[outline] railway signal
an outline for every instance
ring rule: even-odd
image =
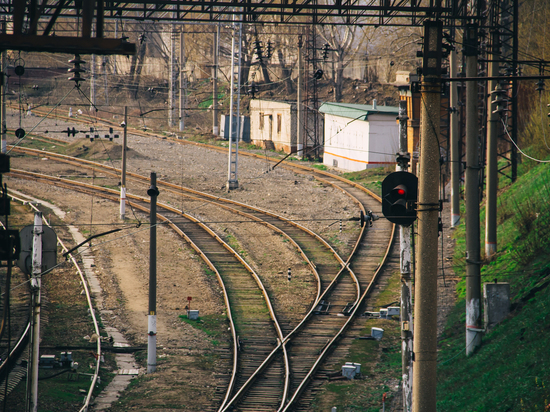
[[[402,171],[398,171],[390,174],[386,177],[382,183],[382,211],[384,215],[390,222],[405,226],[411,225],[416,219],[416,212],[415,205],[417,200],[418,190],[418,179],[414,174]]]

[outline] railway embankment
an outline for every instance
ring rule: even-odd
[[[550,194],[550,169],[543,163],[528,170],[529,164],[522,164],[523,171],[513,185],[506,186],[506,180],[501,180],[498,210],[498,251],[496,257],[490,261],[485,261],[481,271],[482,283],[507,282],[510,286],[511,310],[508,316],[496,326],[484,332],[481,346],[470,358],[465,355],[465,256],[464,227],[460,226],[455,232],[456,245],[454,261],[455,272],[463,279],[457,285],[458,298],[457,303],[448,320],[447,327],[439,342],[438,369],[438,411],[546,411],[550,409],[550,353],[547,348],[550,329],[550,239],[550,204],[547,199]],[[481,221],[484,222],[485,211],[481,210]]]

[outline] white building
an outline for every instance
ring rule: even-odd
[[[273,101],[257,99],[252,99],[249,106],[250,116],[250,138],[252,143],[258,146],[288,153],[297,151],[297,128],[296,105],[295,103]]]
[[[328,166],[350,171],[356,171],[383,166],[395,165],[395,156],[399,148],[399,136],[398,123],[396,119],[398,115],[398,107],[388,106],[377,106],[375,101],[371,105],[324,102],[319,110],[324,114],[324,152],[323,163]]]

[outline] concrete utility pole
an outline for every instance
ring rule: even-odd
[[[402,369],[403,391],[403,411],[408,412],[412,411],[412,387],[413,383],[412,378],[413,330],[411,285],[411,226],[400,225],[400,260],[401,282],[401,299],[400,306],[401,328],[402,350]],[[402,99],[399,103],[399,151],[397,159],[398,164],[397,171],[408,171],[408,163],[410,160],[410,153],[408,153],[407,134],[407,101]]]
[[[460,223],[460,174],[459,125],[458,94],[458,82],[450,82],[450,100],[451,110],[450,115],[451,167],[451,227],[457,227]],[[456,49],[450,52],[450,78],[457,78],[458,61]]]
[[[123,220],[125,219],[125,213],[126,191],[126,162],[127,140],[127,105],[124,109],[123,133],[122,156],[122,172],[121,181],[120,204],[120,219]]]
[[[218,114],[218,92],[217,83],[218,77],[219,55],[219,47],[220,25],[218,24],[215,32],[214,33],[214,48],[213,52],[214,62],[212,69],[213,89],[213,100],[212,105],[213,123],[213,127],[212,129],[214,137],[219,135]]]
[[[498,82],[495,80],[488,80],[488,87],[489,94],[487,104],[487,152],[486,156],[487,160],[486,173],[487,177],[486,184],[486,219],[485,242],[485,253],[487,258],[490,259],[496,254],[497,248],[497,201],[498,179],[497,152],[498,131],[499,113],[493,113],[496,109],[496,105],[491,103],[493,96],[489,93],[496,89]],[[499,47],[499,34],[496,30],[491,32],[491,47],[488,56],[488,76],[498,76],[498,71]]]
[[[150,259],[149,282],[148,340],[147,373],[154,373],[156,370],[156,336],[157,330],[156,307],[156,247],[156,229],[157,221],[156,217],[157,199],[159,192],[156,183],[156,172],[151,172],[151,185],[146,193],[151,197],[150,204]]]
[[[298,42],[298,55],[297,68],[298,72],[297,91],[297,157],[304,157],[306,149],[306,143],[304,139],[303,122],[302,97],[303,81],[302,58],[302,49],[303,45],[302,41],[302,37],[300,34]]]
[[[30,372],[27,379],[27,410],[33,412],[37,412],[38,408],[38,380],[39,358],[40,330],[41,291],[42,253],[42,212],[36,212],[34,218],[33,242],[32,263],[32,277],[31,282],[32,304],[33,315],[31,326],[31,341]]]
[[[480,250],[479,186],[479,172],[480,168],[479,155],[478,122],[477,103],[478,91],[477,82],[469,81],[466,86],[466,170],[465,175],[466,217],[466,338],[466,354],[471,355],[481,344],[481,332],[482,328],[481,307]],[[477,24],[467,24],[464,34],[464,52],[466,63],[466,77],[477,77]]]
[[[184,119],[185,97],[186,79],[184,79],[184,69],[185,65],[184,46],[184,33],[180,31],[180,40],[179,63],[179,99],[179,130],[182,131],[184,130]]]
[[[438,21],[425,21],[424,25],[423,74],[421,101],[421,109],[419,195],[417,207],[418,221],[418,241],[415,283],[415,306],[413,383],[413,412],[436,412],[437,329],[437,296],[438,244],[439,178],[440,174],[439,155],[440,108],[442,23]]]
[[[7,129],[6,112],[6,99],[7,87],[8,79],[6,75],[6,51],[0,52],[0,63],[1,65],[0,72],[1,77],[0,86],[0,149],[1,153],[7,153],[7,146],[6,133]],[[5,33],[5,22],[2,22],[2,32]]]

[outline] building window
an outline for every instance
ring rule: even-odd
[[[281,114],[277,114],[277,133],[279,134],[281,133],[282,125],[282,116]]]
[[[264,114],[265,113],[261,112],[259,114],[259,129],[262,130],[264,129]]]

